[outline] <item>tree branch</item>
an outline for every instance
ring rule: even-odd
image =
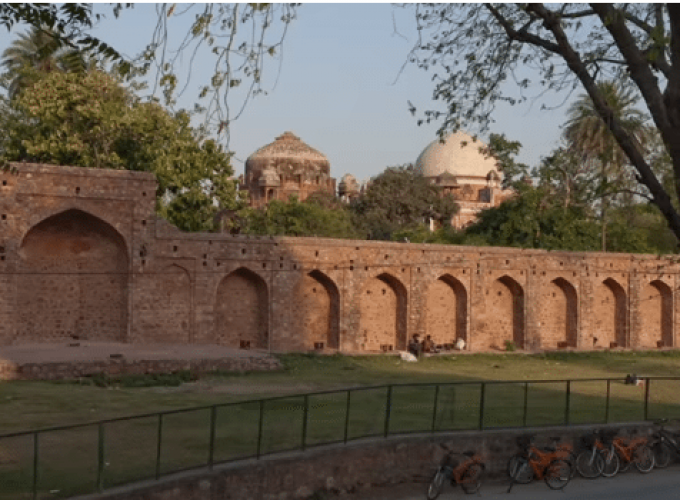
[[[553,53],[559,54],[559,48],[556,44],[532,34],[528,33],[523,29],[519,31],[515,30],[501,13],[491,4],[488,3],[484,5],[503,28],[510,39],[518,41],[525,42],[541,47]]]

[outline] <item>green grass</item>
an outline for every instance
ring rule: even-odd
[[[177,386],[178,380],[192,380],[188,373],[169,377],[108,379],[85,383],[7,382],[0,384],[0,433],[202,405],[231,403],[216,410],[214,459],[221,462],[255,455],[258,451],[258,435],[261,424],[260,454],[300,448],[304,427],[307,446],[385,434],[387,387],[368,388],[374,385],[416,383],[420,386],[392,386],[388,429],[390,433],[479,428],[481,391],[480,383],[448,384],[476,380],[518,380],[511,384],[485,384],[483,428],[564,424],[567,415],[570,423],[641,420],[644,415],[644,388],[611,382],[608,416],[605,402],[606,382],[571,382],[568,415],[564,382],[535,383],[522,381],[549,379],[620,377],[632,372],[645,376],[680,376],[680,352],[584,353],[465,355],[425,359],[417,363],[405,363],[394,357],[362,357],[290,355],[280,357],[285,369],[278,373],[216,374]],[[96,425],[40,435],[39,448],[40,463],[38,485],[42,498],[61,498],[94,490],[96,484],[99,431]],[[106,464],[103,477],[104,487],[155,476],[159,417],[147,417],[106,424],[104,431]],[[165,415],[162,420],[160,474],[207,464],[211,409],[203,409]],[[32,483],[33,442],[31,436],[0,440],[0,499],[26,499]],[[654,381],[650,387],[649,416],[680,415],[677,399],[680,381]],[[346,387],[365,387],[352,392],[348,403],[347,392],[308,395],[306,425],[304,392],[331,390]],[[261,404],[247,400],[282,395]]]

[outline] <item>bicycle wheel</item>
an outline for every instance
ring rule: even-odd
[[[660,468],[666,468],[670,464],[673,452],[671,448],[667,443],[663,442],[656,442],[653,446],[654,455],[655,459],[655,467]]]
[[[435,500],[441,494],[446,477],[443,467],[439,467],[433,476],[428,486],[426,496],[427,500]]]
[[[575,465],[576,463],[576,468],[581,476],[585,478],[592,479],[599,477],[601,475],[605,465],[603,457],[595,450],[583,450],[576,458]]]
[[[478,492],[481,487],[484,468],[480,463],[473,463],[466,469],[461,478],[460,484],[464,492],[468,494],[473,494]]]
[[[615,476],[619,472],[620,466],[620,460],[616,452],[611,452],[607,449],[599,451],[602,457],[604,462],[604,467],[601,475],[610,478]]]
[[[508,474],[517,484],[528,484],[534,479],[534,472],[527,458],[521,455],[515,455],[508,461]]]
[[[655,463],[655,459],[654,452],[647,445],[643,445],[636,448],[634,453],[633,460],[635,466],[639,472],[643,473],[647,473],[651,472],[654,467]]]
[[[566,460],[558,459],[551,462],[548,466],[545,473],[545,481],[549,488],[556,490],[562,489],[567,485],[571,478],[571,465]]]

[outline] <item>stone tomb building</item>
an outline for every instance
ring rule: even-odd
[[[416,173],[423,176],[431,183],[441,187],[444,193],[452,195],[461,209],[452,217],[451,224],[454,228],[461,229],[476,221],[478,213],[482,210],[498,206],[505,200],[513,196],[513,191],[501,189],[502,173],[499,169],[496,160],[483,152],[487,147],[484,143],[459,130],[459,132],[447,135],[443,143],[438,139],[430,143],[417,158],[415,166]]]
[[[246,160],[245,169],[245,175],[241,184],[241,189],[248,192],[251,206],[259,208],[264,206],[273,200],[287,201],[291,195],[296,195],[300,202],[306,200],[312,193],[319,192],[335,195],[335,179],[330,177],[330,163],[326,156],[306,144],[291,132],[285,132],[273,142],[259,149]]]
[[[678,292],[680,264],[677,259],[625,254],[552,252],[501,248],[485,248],[303,238],[264,238],[201,233],[183,233],[154,215],[156,182],[152,174],[16,163],[12,172],[0,171],[0,345],[71,340],[74,336],[89,341],[207,343],[286,351],[320,349],[359,353],[404,348],[409,336],[431,334],[436,343],[445,344],[462,337],[471,351],[503,349],[507,341],[527,350],[567,347],[586,350],[613,346],[647,348],[678,345]]]

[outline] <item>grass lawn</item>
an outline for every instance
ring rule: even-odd
[[[662,352],[580,353],[468,355],[429,358],[416,363],[406,363],[393,356],[359,357],[290,355],[280,357],[286,369],[275,373],[214,375],[175,387],[99,387],[69,383],[27,382],[0,382],[0,433],[93,421],[108,418],[203,405],[233,403],[216,410],[214,460],[219,461],[256,455],[261,424],[260,454],[300,447],[304,428],[306,446],[384,433],[388,388],[367,386],[416,383],[423,385],[391,388],[389,433],[476,428],[480,425],[481,383],[434,386],[439,383],[487,380],[517,380],[515,384],[485,384],[483,427],[563,424],[567,414],[571,423],[642,420],[644,413],[644,388],[615,383],[610,384],[610,407],[606,415],[606,382],[571,382],[568,413],[564,382],[526,384],[520,381],[621,377],[633,372],[643,376],[680,376],[680,352]],[[42,498],[56,498],[93,490],[96,484],[99,431],[96,425],[43,434],[39,438],[39,465],[38,485]],[[104,427],[105,463],[103,483],[106,487],[155,475],[159,425],[158,416],[109,423]],[[211,411],[206,409],[169,414],[162,418],[160,474],[205,464],[208,459]],[[0,440],[0,499],[31,499],[33,440],[30,436]],[[649,417],[680,415],[680,381],[655,381],[650,387]],[[304,393],[348,387],[365,387],[350,394],[341,392],[308,396],[306,421]],[[286,396],[262,403],[247,401],[272,396]]]

